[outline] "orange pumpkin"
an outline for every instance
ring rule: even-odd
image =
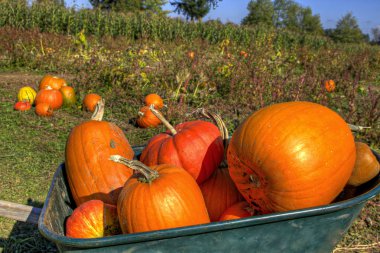
[[[135,176],[130,178],[125,184],[120,194],[117,205],[120,224],[123,233],[134,233],[173,228],[208,223],[210,222],[206,207],[199,187],[193,178],[183,169],[174,165],[161,164],[150,168],[136,160],[132,161],[116,155],[109,158],[115,162],[122,163],[130,168],[136,170]]]
[[[334,80],[326,80],[324,84],[325,86],[326,91],[328,92],[332,92],[334,91],[336,86],[335,87],[335,83]]]
[[[175,128],[164,118],[162,114],[151,106],[150,109],[163,123],[169,129],[167,132],[159,134],[150,139],[143,151],[139,160],[149,166],[160,164],[172,164],[183,168],[191,174],[198,183],[204,182],[216,170],[223,159],[224,151],[222,138],[218,129],[215,125],[209,122],[200,120],[190,121],[179,124]]]
[[[222,213],[229,207],[235,203],[240,201],[244,199],[236,187],[230,176],[226,163],[222,163],[220,167],[204,182],[200,186],[208,211],[211,221],[218,221]],[[227,128],[222,119],[219,115],[206,111],[203,108],[200,112],[202,115],[213,120],[218,127],[222,137],[224,141],[224,149],[226,150],[228,146],[227,140],[229,139],[228,132]]]
[[[347,182],[353,170],[356,155],[354,138],[346,122],[336,113],[328,108],[318,104],[307,102],[288,102],[277,104],[263,108],[250,116],[235,130],[230,141],[227,154],[227,158],[231,177],[246,200],[252,207],[263,213],[292,210],[328,204],[340,193]]]
[[[67,82],[62,78],[50,75],[45,75],[41,81],[40,82],[39,86],[39,90],[46,89],[47,87],[51,87],[52,89],[59,90],[64,86],[67,86]]]
[[[139,110],[138,115],[137,123],[140,127],[144,128],[153,127],[153,128],[158,126],[161,122],[150,110],[148,106],[144,106]]]
[[[40,103],[45,103],[49,104],[52,109],[54,110],[58,109],[62,106],[63,102],[63,98],[62,93],[58,90],[53,89],[49,87],[45,88],[47,89],[43,89],[38,92],[35,101],[36,105],[38,105]]]
[[[70,86],[63,86],[60,90],[62,94],[63,98],[63,105],[68,107],[71,106],[75,105],[76,101],[76,99],[75,90]]]
[[[31,109],[31,104],[27,101],[19,101],[15,103],[14,106],[14,110],[23,111],[27,111]]]
[[[144,100],[146,106],[154,105],[155,109],[159,109],[158,110],[162,109],[164,105],[163,100],[159,95],[155,94],[150,94],[146,96]]]
[[[222,214],[219,220],[219,221],[223,221],[237,219],[253,216],[254,214],[254,210],[249,206],[248,202],[244,201],[241,201],[234,204],[225,210]]]
[[[358,186],[367,182],[378,175],[380,171],[380,165],[375,156],[372,152],[368,145],[365,143],[360,142],[356,142],[356,159],[354,168],[352,173],[348,181],[348,185]]]
[[[49,117],[53,115],[53,110],[49,104],[47,103],[40,103],[36,105],[35,109],[35,113],[39,116],[45,117]]]
[[[237,189],[229,174],[228,168],[224,167],[225,168],[220,168],[215,171],[212,176],[205,181],[200,186],[206,205],[211,221],[218,221],[223,212],[229,207],[235,203],[244,199],[240,193]]]
[[[65,166],[70,189],[76,204],[78,205],[92,199],[99,199],[106,203],[116,205],[119,194],[125,182],[132,174],[132,169],[127,169],[121,164],[116,164],[109,160],[109,156],[115,154],[121,154],[130,159],[134,158],[134,153],[122,130],[114,124],[102,120],[104,109],[104,101],[101,100],[91,120],[86,121],[74,127],[70,133],[66,144],[65,153]]]
[[[189,51],[188,50],[187,55],[189,58],[189,59],[193,60],[195,56],[195,52],[193,51]]]
[[[97,104],[101,99],[101,95],[100,97],[99,95],[94,93],[90,93],[85,96],[83,100],[83,108],[88,111],[90,112],[94,112]]]

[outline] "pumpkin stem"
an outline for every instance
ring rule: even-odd
[[[91,120],[100,121],[102,121],[104,113],[105,101],[104,99],[100,99],[96,105],[94,112],[91,118]]]
[[[220,132],[221,136],[223,140],[224,152],[224,159],[223,163],[225,162],[226,164],[226,154],[228,146],[229,140],[228,142],[229,136],[228,130],[224,122],[219,114],[213,113],[203,108],[198,108],[197,110],[192,113],[197,113],[205,117],[214,121],[214,122],[217,126]]]
[[[174,127],[170,124],[160,112],[154,108],[154,105],[150,105],[150,107],[149,108],[152,113],[158,118],[173,135],[177,134],[177,132]]]
[[[109,159],[115,162],[121,163],[139,173],[145,178],[141,179],[145,182],[150,183],[160,176],[159,175],[157,171],[153,170],[141,162],[137,160],[129,160],[119,155],[111,155]]]
[[[358,126],[356,125],[348,124],[349,128],[353,131],[358,131],[358,132],[362,131],[366,129],[370,129],[371,127]]]

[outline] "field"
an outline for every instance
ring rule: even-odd
[[[258,29],[254,31],[254,36],[246,36],[249,31],[240,32],[233,27],[223,35],[210,32],[217,25],[187,28],[186,33],[163,40],[166,35],[155,26],[141,25],[140,33],[124,34],[121,29],[117,34],[108,34],[112,27],[120,27],[114,22],[106,23],[109,28],[97,35],[94,29],[82,30],[82,24],[76,23],[65,27],[57,20],[38,24],[38,14],[31,24],[23,24],[23,7],[19,8],[17,19],[0,7],[0,11],[4,14],[0,20],[0,111],[2,115],[0,130],[0,199],[14,202],[42,207],[54,172],[63,159],[66,139],[72,127],[89,118],[91,114],[82,110],[81,101],[86,93],[96,92],[106,99],[105,118],[121,127],[132,145],[144,144],[152,136],[165,130],[162,126],[155,129],[141,129],[136,126],[136,116],[146,94],[154,92],[162,96],[167,106],[164,110],[165,116],[174,124],[195,118],[191,113],[198,108],[203,107],[220,114],[226,123],[230,134],[248,115],[262,107],[279,102],[300,100],[320,103],[336,111],[349,123],[370,128],[355,134],[356,140],[366,142],[376,151],[380,152],[380,47],[363,44],[335,44],[326,38],[305,36],[268,31],[264,33]],[[76,90],[78,101],[74,107],[58,109],[51,118],[42,118],[35,115],[34,108],[24,114],[13,110],[19,88],[28,84],[36,89],[44,74],[53,74],[65,78]],[[334,252],[378,252],[380,245],[380,196],[368,202],[358,218]],[[55,252],[55,247],[40,236],[36,226],[0,217],[0,252]],[[335,80],[336,88],[332,93],[326,90],[323,82],[330,79]],[[69,19],[77,14],[60,11],[56,16]],[[188,35],[191,31],[202,31],[216,36]],[[85,13],[90,21],[92,14]],[[13,20],[16,25],[12,26],[9,20]],[[106,20],[97,14],[100,20]]]

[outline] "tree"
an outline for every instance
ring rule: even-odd
[[[170,4],[175,7],[174,13],[175,12],[179,13],[177,14],[182,14],[184,15],[191,20],[200,20],[205,16],[207,15],[211,8],[216,8],[218,3],[219,2],[223,0],[183,0],[181,1],[170,1]]]
[[[109,10],[112,9],[116,11],[132,12],[141,11],[152,11],[157,13],[161,13],[162,11],[162,6],[168,1],[164,0],[89,0],[93,7],[98,8]]]
[[[271,0],[254,0],[249,2],[247,9],[249,10],[249,14],[244,18],[243,17],[242,24],[245,25],[251,25],[255,24],[269,26],[274,26],[274,22],[273,18],[275,13],[274,12],[274,8],[273,4]]]
[[[323,28],[320,20],[320,16],[318,15],[312,15],[312,11],[311,8],[307,7],[309,8],[304,8],[301,12],[300,21],[299,21],[301,28],[300,26],[301,31],[303,31],[309,33],[322,35],[323,33]]]
[[[298,4],[292,0],[276,0],[273,2],[270,0],[251,0],[248,5],[249,14],[243,19],[242,24],[263,24],[273,26],[277,28],[285,28],[292,31],[299,32],[304,32],[316,34],[323,34],[323,29],[321,24],[319,15],[313,15],[310,7],[305,8]]]
[[[377,44],[380,44],[380,26],[379,26],[377,27],[376,27],[371,30],[372,32],[373,38],[373,42]]]
[[[332,34],[333,41],[334,40],[338,42],[353,43],[363,42],[365,37],[362,32],[357,23],[357,22],[356,18],[351,14],[353,13],[349,13],[344,16],[338,21],[335,29]]]
[[[65,1],[63,0],[33,0],[33,3],[40,4],[53,4],[58,5],[65,6]]]

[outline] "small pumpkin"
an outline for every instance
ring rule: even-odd
[[[116,205],[119,194],[125,182],[132,174],[132,169],[126,169],[124,165],[115,163],[109,160],[110,155],[116,154],[120,154],[129,159],[134,158],[134,152],[123,132],[119,127],[112,123],[102,120],[104,112],[104,100],[101,99],[98,104],[94,113],[91,119],[76,126],[72,129],[67,140],[65,150],[65,165],[69,186],[74,200],[77,205],[93,199],[98,199],[109,204]]]
[[[25,86],[21,88],[18,93],[18,101],[28,101],[32,106],[33,104],[37,94],[35,90],[31,87],[29,86]]]
[[[61,89],[61,87],[67,86],[67,81],[66,83],[65,79],[50,75],[45,75],[41,81],[40,82],[39,86],[39,90],[46,89],[47,87],[51,87],[52,89],[59,90]]]
[[[114,155],[109,158],[118,163],[120,163],[136,171],[133,177],[130,177],[124,186],[120,194],[117,205],[120,224],[123,233],[134,233],[173,228],[209,223],[210,221],[204,201],[199,187],[193,178],[183,169],[174,165],[162,164],[150,168],[136,160],[129,160],[118,155]]]
[[[169,130],[167,132],[159,134],[149,140],[140,157],[140,161],[149,166],[161,164],[172,164],[183,168],[190,173],[199,184],[205,181],[216,170],[223,159],[224,152],[223,141],[219,131],[218,127],[210,122],[199,120],[185,122],[173,127],[158,110],[151,106],[150,109],[162,122]]]
[[[246,201],[241,201],[234,204],[225,210],[220,217],[219,221],[222,221],[231,220],[243,218],[253,216],[255,212]]]
[[[27,101],[19,101],[17,102],[16,102],[14,106],[14,110],[21,111],[26,111],[31,109],[31,104]]]
[[[188,58],[192,60],[193,60],[195,56],[195,52],[193,51],[188,51],[187,54]]]
[[[55,110],[60,108],[62,106],[63,102],[63,98],[62,93],[58,90],[53,89],[49,87],[46,88],[41,90],[37,93],[37,94],[35,102],[37,106],[40,103],[46,103],[50,105],[51,109]]]
[[[347,182],[353,170],[356,155],[354,138],[349,127],[342,117],[327,107],[312,102],[287,102],[272,105],[261,109],[250,116],[237,128],[233,134],[228,147],[227,157],[230,174],[238,189],[250,205],[261,213],[267,213],[292,210],[328,204],[340,193]]]
[[[95,111],[95,108],[98,102],[102,99],[101,96],[95,93],[90,93],[86,95],[85,96],[83,100],[83,107],[86,111],[93,112]]]
[[[76,101],[76,96],[74,88],[70,86],[63,86],[60,90],[62,94],[63,100],[63,105],[69,107],[75,105]]]
[[[157,109],[159,110],[163,108],[164,104],[163,100],[159,95],[155,94],[149,94],[144,98],[144,102],[146,106],[154,105],[155,109]]]
[[[335,81],[330,79],[331,80],[326,80],[324,84],[325,86],[325,88],[327,92],[332,92],[334,91],[336,87],[335,85]]]
[[[47,103],[40,103],[36,105],[35,109],[35,113],[39,116],[45,117],[49,117],[53,115],[53,110],[49,104]]]
[[[380,165],[375,156],[367,144],[362,142],[355,142],[356,152],[356,159],[354,168],[352,173],[349,179],[347,184],[353,186],[358,186],[365,183],[369,181],[378,175],[380,171]]]
[[[139,127],[146,128],[151,127],[153,128],[158,126],[161,122],[150,110],[148,106],[144,106],[139,110],[138,115],[137,123]]]

